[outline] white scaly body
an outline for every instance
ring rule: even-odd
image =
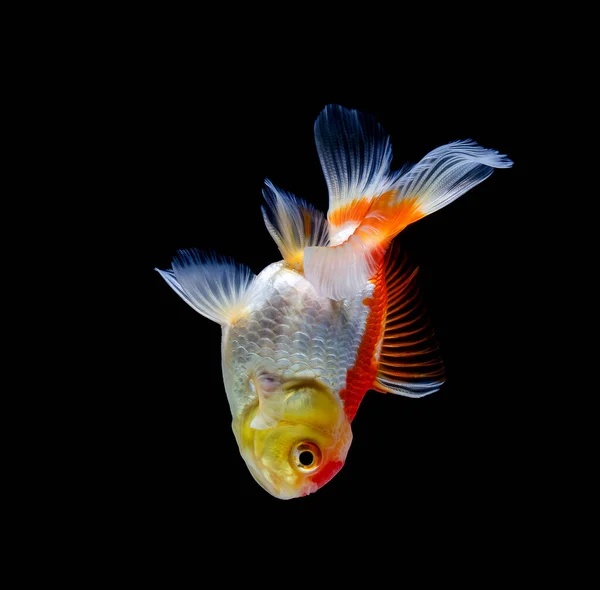
[[[277,375],[284,380],[299,379],[317,379],[331,389],[336,396],[345,387],[347,370],[355,364],[357,351],[363,336],[370,308],[362,302],[373,293],[373,284],[366,283],[364,290],[351,299],[336,301],[319,295],[312,284],[300,273],[288,267],[281,261],[266,267],[257,277],[253,286],[253,294],[246,315],[231,326],[223,326],[222,345],[223,377],[234,421],[250,406],[258,402],[256,392],[248,392],[249,373],[259,371]]]
[[[389,248],[395,236],[409,224],[444,207],[488,177],[495,168],[508,168],[513,164],[508,158],[469,141],[454,142],[434,149],[415,165],[391,172],[392,151],[389,136],[372,117],[331,104],[322,111],[315,124],[315,141],[329,191],[328,218],[311,206],[266,182],[264,221],[284,259],[267,267],[257,277],[247,268],[226,259],[183,250],[173,262],[172,269],[159,272],[176,293],[196,311],[222,326],[222,367],[224,383],[231,410],[233,430],[242,456],[256,481],[271,494],[284,500],[312,493],[330,480],[342,467],[352,440],[351,421],[368,388],[417,398],[432,393],[443,384],[443,368],[432,333],[419,306],[414,278],[416,273],[402,265],[394,266],[395,250]]]

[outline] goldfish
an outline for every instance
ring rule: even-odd
[[[343,467],[352,442],[352,422],[367,390],[418,398],[437,392],[445,380],[443,361],[416,285],[417,268],[412,268],[394,240],[405,227],[446,206],[491,175],[495,168],[510,168],[513,162],[506,156],[466,139],[435,148],[417,163],[391,171],[392,150],[390,137],[373,116],[336,105],[327,105],[314,123],[315,143],[329,193],[328,215],[265,180],[263,220],[282,257],[255,275],[249,268],[225,257],[196,250],[180,250],[168,270],[156,269],[171,288],[195,311],[220,325],[223,382],[232,417],[232,428],[241,455],[256,482],[275,498],[288,499],[310,495],[330,481]]]

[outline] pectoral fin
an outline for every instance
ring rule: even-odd
[[[163,270],[156,269],[169,285],[182,299],[203,316],[222,325],[230,325],[246,314],[251,302],[253,285],[255,276],[248,268],[222,257],[203,255],[195,250],[181,250],[173,261],[171,269]]]

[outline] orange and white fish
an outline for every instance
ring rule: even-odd
[[[241,454],[256,481],[272,495],[285,500],[313,493],[328,481],[343,467],[352,439],[351,423],[365,394],[370,389],[413,397],[425,396],[438,390],[444,381],[444,370],[431,330],[423,314],[415,284],[415,273],[391,246],[393,238],[409,224],[445,206],[488,177],[495,168],[508,168],[513,164],[508,158],[471,141],[457,141],[433,150],[414,166],[390,172],[392,153],[389,137],[372,117],[331,104],[322,111],[315,123],[316,145],[329,191],[328,218],[310,205],[266,181],[263,217],[284,259],[269,265],[258,275],[232,261],[194,251],[180,251],[170,270],[158,271],[177,294],[197,312],[222,326],[222,367],[224,383],[232,415],[232,426]]]

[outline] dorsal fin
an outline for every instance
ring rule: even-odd
[[[385,278],[388,301],[375,388],[381,391],[413,397],[420,397],[437,391],[444,382],[444,368],[435,339],[423,306],[415,279],[418,269],[410,266],[405,255],[399,255],[399,248],[395,242],[386,255]]]

